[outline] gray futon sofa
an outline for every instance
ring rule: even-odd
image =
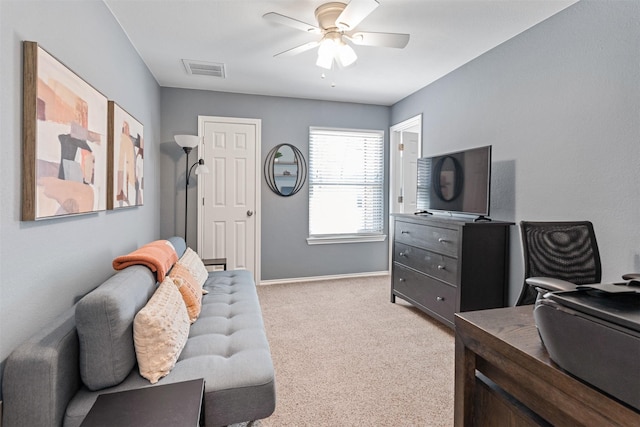
[[[190,326],[188,338],[175,366],[169,374],[153,385],[139,374],[133,340],[133,324],[135,315],[147,302],[157,287],[155,275],[146,266],[134,265],[119,271],[84,297],[74,306],[12,352],[6,362],[3,379],[3,427],[30,426],[79,426],[99,394],[153,386],[201,378],[206,381],[203,408],[206,426],[219,426],[265,418],[272,414],[275,408],[274,370],[254,281],[250,273],[244,270],[210,272],[203,287],[208,293],[202,296],[202,308],[199,318]],[[101,329],[103,341],[93,353],[81,352],[76,322],[89,322],[82,327],[94,324],[96,330]],[[180,258],[186,248],[183,238],[173,236],[170,240]],[[88,370],[93,370],[91,383],[88,387],[83,381]]]

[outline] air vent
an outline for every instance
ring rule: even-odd
[[[195,75],[199,75],[222,78],[225,78],[225,71],[224,64],[198,61],[189,60],[183,59],[183,63],[188,74]]]

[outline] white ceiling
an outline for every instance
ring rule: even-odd
[[[408,33],[412,36],[406,48],[401,49],[361,46],[354,46],[359,59],[353,66],[328,71],[315,66],[316,49],[291,57],[273,58],[275,54],[316,39],[317,36],[288,27],[267,22],[261,17],[268,12],[276,12],[315,25],[314,11],[325,0],[104,0],[161,86],[183,88],[385,105],[391,105],[489,50],[571,5],[578,0],[378,0],[381,5],[356,28],[362,31]],[[182,59],[225,64],[226,78],[191,75],[185,71]]]

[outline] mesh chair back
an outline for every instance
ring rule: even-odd
[[[584,284],[597,283],[601,282],[601,262],[594,230],[592,223],[587,221],[575,222],[530,222],[522,221],[520,225],[522,238],[525,274],[525,278],[534,277],[547,277],[561,279],[571,282],[577,285]],[[537,291],[525,283],[516,305],[530,304],[534,303],[537,296]]]

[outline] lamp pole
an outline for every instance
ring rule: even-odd
[[[192,149],[191,147],[183,147],[186,154],[185,180],[185,219],[184,234],[185,244],[187,244],[187,239],[188,209],[188,190],[190,170],[189,169],[189,155]]]
[[[192,150],[198,146],[200,139],[198,136],[190,135],[175,135],[174,137],[177,143],[183,150],[186,154],[185,173],[185,216],[184,235],[185,245],[187,242],[188,218],[188,188],[190,175],[193,169],[197,166],[195,173],[196,175],[201,173],[205,174],[208,173],[208,169],[205,165],[204,160],[200,159],[189,168],[189,155]]]
[[[189,154],[193,148],[187,147],[183,147],[186,154],[186,164],[185,173],[186,177],[185,182],[185,230],[184,234],[185,244],[187,243],[188,206],[188,191],[190,175],[194,168],[196,168],[195,173],[196,175],[200,173],[208,173],[208,168],[206,168],[204,160],[200,159],[189,167]]]

